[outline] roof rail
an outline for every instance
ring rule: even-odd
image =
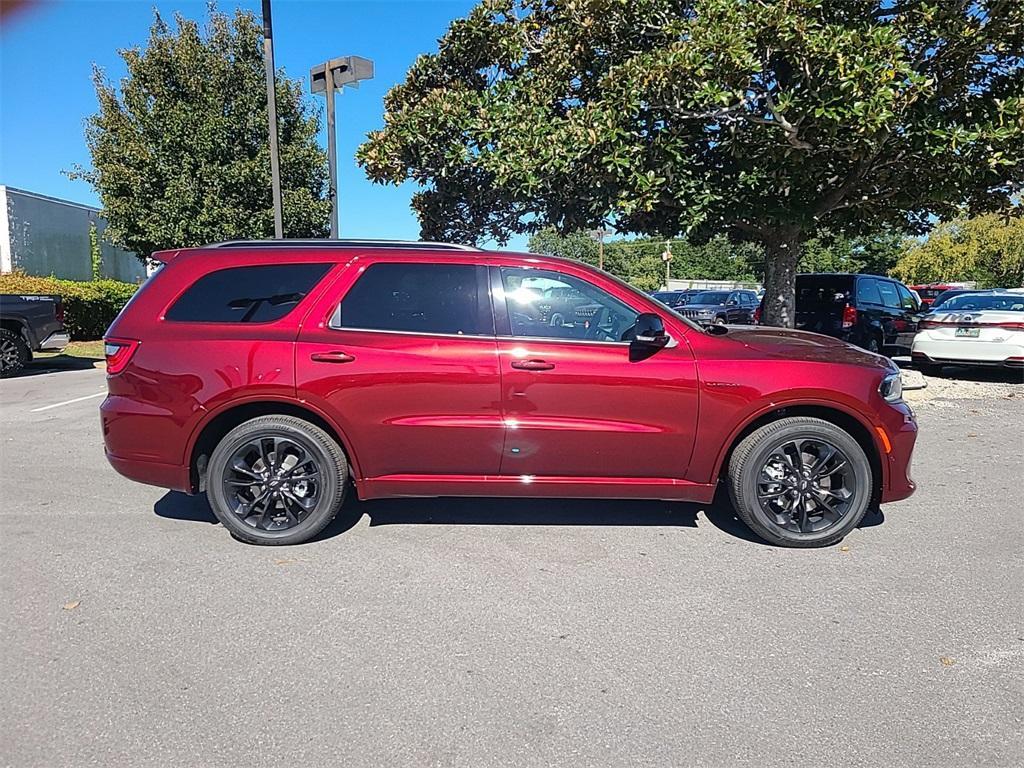
[[[208,247],[225,248],[308,248],[312,247],[323,248],[353,248],[362,247],[408,249],[478,251],[482,249],[467,245],[424,241],[411,241],[364,239],[265,239],[263,240],[235,240],[213,244]]]

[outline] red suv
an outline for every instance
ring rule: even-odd
[[[107,457],[116,470],[134,480],[190,493],[205,492],[217,517],[238,539],[259,544],[293,544],[312,538],[336,516],[351,481],[360,499],[409,496],[615,497],[711,502],[722,480],[741,519],[761,537],[776,544],[805,547],[835,543],[859,523],[871,503],[904,499],[915,490],[908,471],[917,429],[913,414],[901,398],[900,374],[889,360],[826,336],[791,330],[699,326],[607,274],[570,260],[425,243],[272,241],[240,242],[156,254],[166,264],[144,285],[107,332],[108,396],[100,407]],[[535,305],[558,292],[578,298],[578,308],[555,321]]]

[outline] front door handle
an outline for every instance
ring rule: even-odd
[[[511,367],[517,369],[523,370],[538,371],[550,370],[554,368],[554,364],[541,359],[528,359],[526,360],[515,360],[511,362]]]
[[[310,359],[315,362],[338,363],[346,363],[353,362],[356,358],[352,355],[342,351],[330,351],[328,352],[315,352],[310,355]]]

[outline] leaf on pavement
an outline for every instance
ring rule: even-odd
[[[68,611],[73,610],[79,606],[81,601],[76,600],[66,603],[63,607],[63,609]]]

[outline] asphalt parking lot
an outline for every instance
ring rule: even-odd
[[[653,502],[422,500],[352,503],[319,541],[291,548],[257,548],[236,542],[215,522],[204,501],[134,484],[117,476],[104,461],[96,412],[105,386],[103,372],[83,363],[57,369],[38,363],[21,377],[0,382],[0,527],[5,565],[0,572],[0,763],[13,766],[509,765],[652,766],[708,765],[1019,766],[1024,755],[1024,519],[1022,438],[1024,385],[982,374],[979,388],[930,387],[930,394],[910,393],[922,427],[913,467],[920,491],[908,501],[887,505],[838,547],[810,551],[773,548],[754,540],[726,509]]]

